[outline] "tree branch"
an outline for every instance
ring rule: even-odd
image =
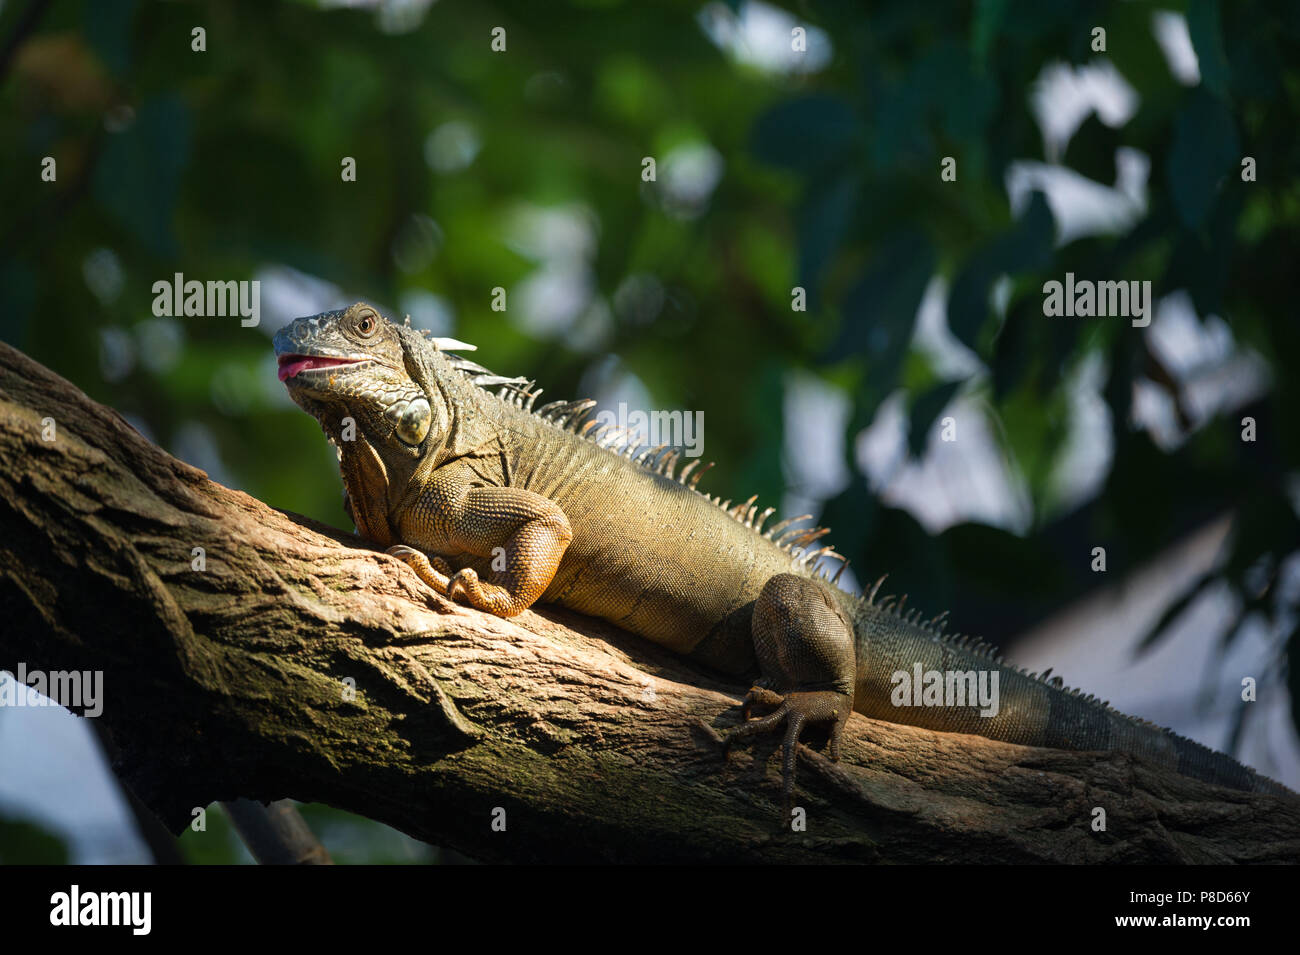
[[[549,607],[505,621],[445,602],[403,565],[358,540],[216,484],[146,441],[117,415],[7,345],[0,347],[0,667],[104,672],[103,728],[118,747],[118,773],[174,833],[214,800],[291,798],[330,803],[483,860],[1023,862],[1275,861],[1300,856],[1300,808],[1296,800],[1218,789],[1121,755],[1042,750],[852,718],[838,765],[808,747],[801,751],[798,801],[807,811],[807,832],[793,832],[781,808],[775,738],[722,758],[717,731],[734,724],[742,690],[605,623]],[[1106,810],[1107,830],[1092,831],[1093,807]],[[191,567],[196,546],[205,551],[206,569]]]
[[[333,865],[332,858],[311,830],[291,800],[279,800],[267,806],[253,800],[238,799],[222,803],[223,808],[242,841],[259,864],[268,865]]]

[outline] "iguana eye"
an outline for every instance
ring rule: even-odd
[[[369,337],[374,334],[377,327],[377,323],[373,312],[365,312],[361,314],[356,326],[358,333],[364,337]]]

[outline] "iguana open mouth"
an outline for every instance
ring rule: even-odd
[[[295,354],[285,354],[278,356],[278,376],[280,381],[284,381],[295,376],[304,371],[318,370],[360,363],[366,359],[336,358]]]

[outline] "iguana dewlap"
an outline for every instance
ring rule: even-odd
[[[290,323],[274,336],[281,377],[294,400],[317,419],[339,453],[348,509],[360,534],[407,562],[437,592],[500,616],[513,616],[540,600],[591,614],[739,678],[760,678],[744,703],[774,706],[773,713],[738,727],[727,741],[784,727],[784,793],[791,798],[796,743],[808,723],[829,723],[831,756],[837,758],[840,733],[852,709],[874,718],[1034,746],[1131,752],[1195,778],[1248,791],[1289,791],[1223,755],[1044,678],[1004,665],[985,645],[948,635],[895,602],[847,594],[819,566],[840,558],[817,541],[826,531],[782,523],[763,530],[773,509],[759,511],[752,498],[734,506],[696,490],[698,459],[680,468],[675,450],[638,450],[623,436],[583,422],[591,401],[554,402],[535,409],[531,381],[498,377],[455,353],[472,346],[424,336],[360,303]],[[899,696],[900,673],[919,677],[938,672],[953,692],[975,689],[967,674],[997,680],[996,713],[970,696],[921,693]]]

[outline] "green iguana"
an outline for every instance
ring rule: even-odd
[[[533,408],[539,392],[527,379],[499,377],[457,353],[474,347],[390,322],[366,303],[295,320],[274,336],[280,375],[295,402],[314,416],[338,451],[347,507],[360,535],[408,563],[438,593],[506,618],[541,600],[598,617],[727,674],[755,680],[743,704],[743,722],[725,742],[784,728],[783,793],[788,805],[793,791],[795,749],[806,725],[829,723],[829,754],[837,759],[841,732],[853,709],[869,717],[1039,747],[1126,751],[1201,780],[1249,791],[1290,792],[1230,758],[1047,678],[1007,666],[986,644],[945,634],[941,617],[926,621],[891,598],[876,600],[879,583],[863,598],[841,590],[822,565],[843,559],[818,541],[827,531],[788,520],[763,530],[774,509],[759,510],[754,498],[732,505],[697,490],[698,458],[678,470],[679,452],[666,447],[642,449],[630,437],[584,420],[595,401],[560,401]],[[961,694],[935,706],[929,695],[897,696],[903,679],[938,672],[952,691],[974,690],[973,677],[994,689],[993,703]],[[773,707],[769,715],[750,720],[755,705]]]

